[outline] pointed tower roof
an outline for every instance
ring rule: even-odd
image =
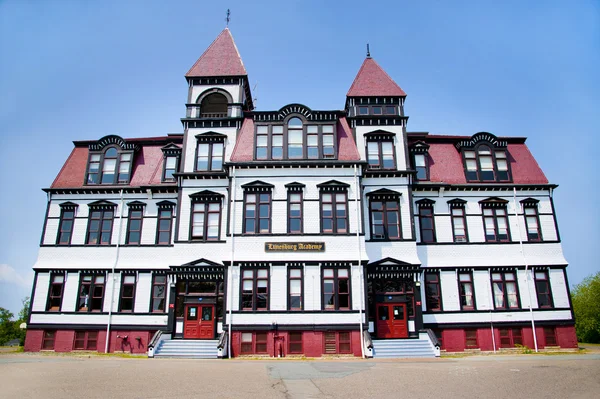
[[[225,28],[201,56],[186,74],[185,77],[202,77],[225,76],[239,76],[248,75],[232,36],[228,28]]]
[[[354,81],[347,94],[348,97],[372,97],[387,96],[402,97],[407,95],[378,64],[375,60],[368,56],[366,57]]]

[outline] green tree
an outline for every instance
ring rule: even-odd
[[[571,293],[572,300],[575,316],[577,338],[581,342],[596,343],[600,343],[600,271],[594,275],[590,275],[579,284],[575,286]]]
[[[15,338],[14,335],[15,331],[14,327],[14,323],[11,319],[15,316],[11,312],[4,308],[0,307],[0,345],[2,345],[8,341]]]

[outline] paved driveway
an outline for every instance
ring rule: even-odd
[[[97,357],[50,356],[23,354],[0,356],[0,398],[118,398],[345,398],[464,398],[598,398],[600,394],[600,355],[520,356],[485,356],[454,359],[398,360],[380,361],[355,359],[302,361],[280,360],[192,360]]]

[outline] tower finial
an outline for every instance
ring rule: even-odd
[[[371,58],[370,52],[369,43],[367,43],[367,58]]]
[[[227,9],[226,18],[226,25],[228,28],[228,25],[230,21],[230,9]]]

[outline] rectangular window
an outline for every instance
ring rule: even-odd
[[[384,108],[386,116],[387,115],[393,115],[397,114],[396,110],[396,106],[385,106]]]
[[[303,310],[303,280],[302,269],[298,268],[292,268],[288,270],[289,291],[288,310]]]
[[[474,287],[471,273],[467,272],[465,273],[459,273],[458,272],[460,301],[461,305],[461,310],[474,310],[475,306]]]
[[[369,113],[369,108],[366,106],[360,106],[358,107],[359,115],[368,115]]]
[[[510,181],[506,151],[495,151],[496,164],[497,168],[497,177],[499,181]]]
[[[267,352],[267,333],[265,332],[259,332],[255,333],[256,342],[255,349],[255,353],[260,354],[266,354]]]
[[[350,310],[350,290],[349,269],[342,268],[340,269],[323,269],[323,284],[322,288],[323,296],[323,304],[325,310]]]
[[[143,217],[143,209],[130,209],[129,214],[127,231],[126,244],[141,244],[141,237]]]
[[[88,227],[87,239],[86,241],[88,245],[110,245],[113,225],[113,210],[90,210],[90,214],[89,218]]]
[[[381,200],[372,200],[370,203],[371,229],[371,239],[376,240],[397,240],[401,238],[400,212],[398,200],[387,201]]]
[[[192,231],[191,238],[195,240],[211,241],[212,240],[219,240],[220,236],[220,218],[221,206],[219,202],[214,203],[210,203],[194,203],[192,206]]]
[[[136,276],[132,275],[123,275],[122,278],[120,299],[119,308],[120,312],[133,312],[134,310],[135,297],[136,283]]]
[[[241,334],[241,353],[244,354],[251,354],[254,352],[253,349],[253,333],[249,332],[245,332]]]
[[[516,276],[516,272],[495,272],[491,274],[494,297],[494,304],[496,309],[516,309],[520,308],[519,303]]]
[[[547,271],[534,271],[535,280],[535,284],[537,296],[538,304],[538,308],[552,308],[553,306],[552,294],[549,280]]]
[[[328,233],[339,234],[348,232],[348,226],[347,203],[346,193],[321,193],[321,233]]]
[[[477,336],[477,330],[475,329],[468,329],[466,330],[465,331],[465,348],[468,349],[475,349],[479,348]]]
[[[301,354],[303,353],[303,349],[302,332],[291,332],[288,334],[289,340],[288,339],[289,343],[288,353],[293,354]]]
[[[556,334],[556,329],[553,327],[543,327],[545,342],[545,347],[552,346],[558,346]]]
[[[271,159],[283,159],[283,126],[272,126],[271,145]]]
[[[132,155],[131,153],[124,153],[120,155],[120,156],[118,179],[118,183],[127,183],[130,179],[130,175]]]
[[[45,330],[43,334],[42,350],[54,350],[54,346],[56,334],[56,331],[53,331]]]
[[[267,340],[268,334],[265,332],[258,332],[254,333],[250,332],[243,332],[241,336],[241,354],[267,354]]]
[[[369,141],[367,144],[367,151],[368,165],[370,169],[376,169],[395,170],[396,168],[393,143],[392,141]]]
[[[97,350],[97,339],[98,331],[76,331],[75,334],[75,338],[73,348],[73,350],[93,350],[93,351]]]
[[[63,209],[61,212],[57,241],[57,245],[69,245],[71,241],[72,234],[74,221],[75,210],[67,209]]]
[[[163,181],[169,182],[170,181],[175,181],[174,173],[176,173],[177,169],[177,163],[178,157],[176,156],[167,156],[165,159]]]
[[[429,272],[425,274],[425,289],[427,308],[428,311],[441,311],[442,309],[441,294],[439,274],[435,272]]]
[[[171,243],[171,232],[172,222],[173,208],[159,208],[158,215],[157,238],[157,245],[167,245]]]
[[[319,127],[316,125],[308,125],[307,128],[307,159],[319,159]]]
[[[167,277],[163,275],[153,275],[152,284],[152,295],[151,312],[156,313],[164,313],[166,308],[166,299],[167,281]]]
[[[241,284],[242,293],[241,297],[243,310],[268,310],[269,284],[269,269],[247,269],[242,271],[242,286]]]
[[[63,294],[64,290],[64,284],[65,276],[62,274],[51,274],[50,284],[49,295],[47,303],[47,311],[60,311],[61,307]]]
[[[506,208],[483,208],[483,215],[484,223],[486,242],[504,242],[510,240],[507,213]]]
[[[78,311],[83,312],[101,312],[103,308],[104,291],[105,283],[105,275],[83,275],[80,282],[78,307]]]
[[[419,222],[421,238],[421,242],[428,243],[435,242],[436,240],[433,207],[431,206],[419,205]]]
[[[270,233],[271,229],[271,193],[245,193],[244,210],[244,226],[243,233],[248,234]]]
[[[467,236],[466,223],[465,209],[462,207],[452,207],[451,210],[452,225],[453,231],[453,236],[454,242],[468,242]]]
[[[256,160],[263,160],[268,158],[268,126],[257,126],[256,145]]]
[[[218,171],[222,170],[223,163],[224,147],[224,143],[220,142],[216,143],[199,143],[197,148],[197,152],[196,171]]]
[[[323,125],[322,128],[323,155],[323,158],[335,158],[334,135],[334,127],[331,125]]]
[[[99,184],[99,176],[101,156],[100,154],[91,154],[90,157],[88,171],[88,175],[87,184]]]
[[[541,241],[541,235],[539,225],[539,219],[538,214],[537,207],[525,207],[524,210],[528,241]]]
[[[351,349],[350,332],[326,332],[323,334],[324,340],[324,354],[344,354],[351,353]]]
[[[417,173],[416,178],[418,180],[428,180],[428,169],[427,154],[415,154],[414,157],[415,165],[415,169]]]
[[[515,347],[523,344],[522,337],[522,332],[521,328],[499,328],[500,342],[500,348],[508,348]]]
[[[293,234],[302,234],[303,230],[303,204],[302,193],[298,192],[288,192],[288,233]]]

